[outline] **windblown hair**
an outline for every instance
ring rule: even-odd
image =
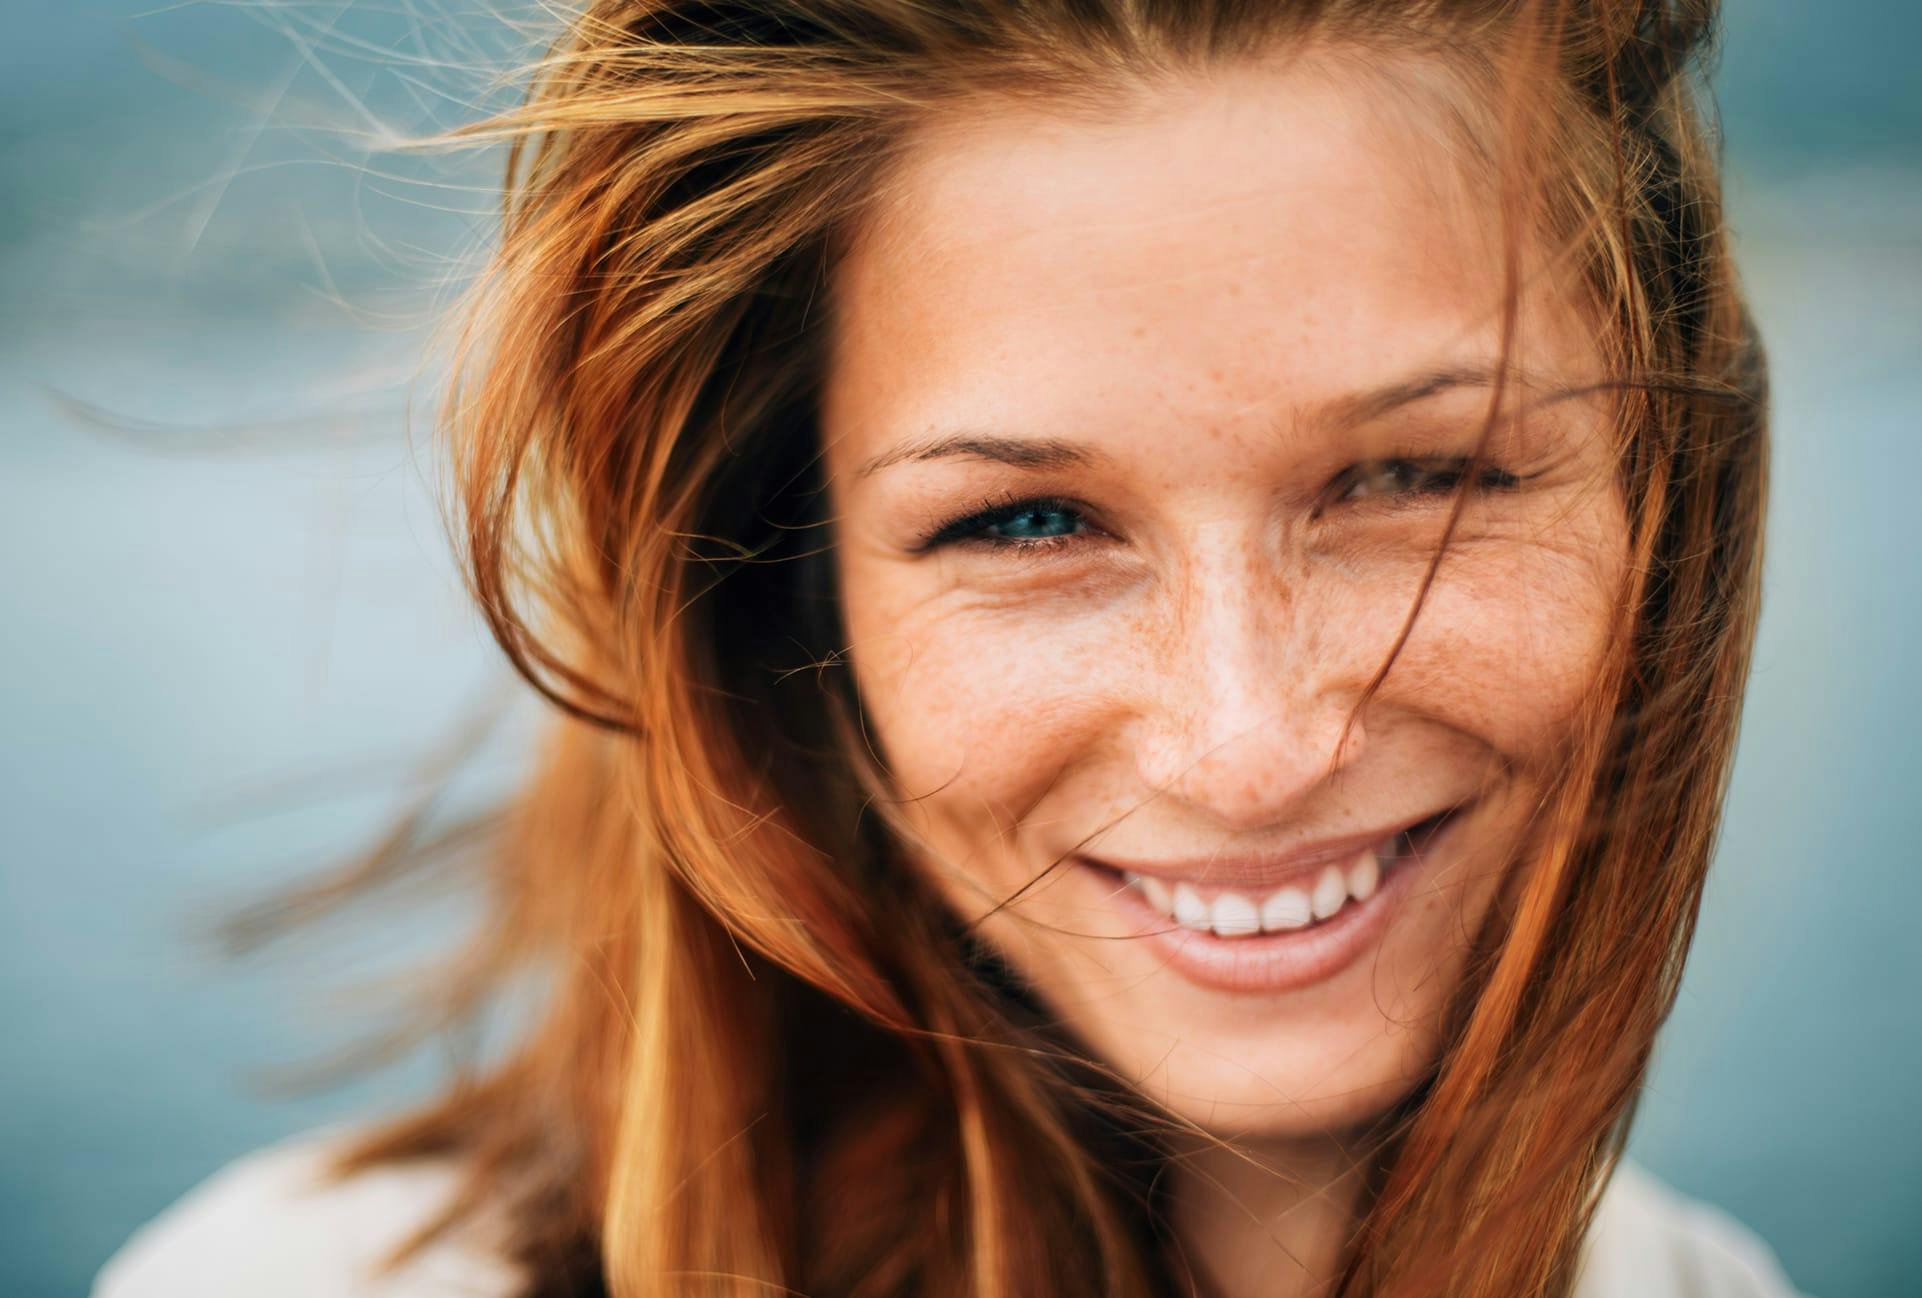
[[[813,418],[837,252],[916,122],[993,95],[1064,106],[1292,44],[1429,61],[1472,97],[1484,178],[1517,242],[1525,228],[1548,237],[1589,297],[1611,365],[1632,546],[1616,650],[1538,833],[1486,922],[1430,1075],[1371,1133],[1369,1195],[1346,1248],[1339,1292],[1349,1298],[1502,1298],[1565,1294],[1596,1199],[1621,1149],[1656,1033],[1673,1001],[1720,815],[1756,615],[1766,449],[1762,358],[1728,259],[1714,151],[1694,84],[1716,17],[1710,0],[598,0],[533,68],[524,104],[459,134],[509,151],[500,243],[470,306],[444,428],[472,592],[511,661],[563,714],[489,858],[494,910],[449,992],[459,1006],[531,969],[549,989],[540,1019],[507,1057],[359,1144],[344,1166],[457,1153],[468,1180],[448,1219],[498,1207],[535,1298],[803,1294],[837,1298],[1146,1298],[1199,1288],[1163,1227],[1153,1183],[1170,1118],[1086,1059],[902,862],[879,773],[851,721]]]

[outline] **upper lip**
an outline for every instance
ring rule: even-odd
[[[1340,837],[1315,840],[1282,852],[1256,853],[1221,853],[1207,856],[1134,860],[1087,853],[1076,854],[1085,862],[1110,869],[1161,878],[1171,882],[1184,881],[1247,888],[1266,888],[1283,884],[1332,862],[1344,862],[1409,830],[1461,810],[1465,803],[1455,802],[1384,827]]]

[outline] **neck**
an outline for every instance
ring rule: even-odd
[[[1166,1183],[1170,1224],[1193,1269],[1223,1298],[1315,1298],[1332,1292],[1344,1242],[1359,1210],[1365,1174],[1339,1141],[1224,1141],[1228,1148],[1193,1137],[1170,1160]]]

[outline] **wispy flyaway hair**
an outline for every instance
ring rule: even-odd
[[[1371,1136],[1369,1196],[1344,1255],[1346,1298],[1508,1298],[1565,1293],[1600,1182],[1622,1145],[1656,1031],[1673,1001],[1719,819],[1755,622],[1766,451],[1762,359],[1729,265],[1715,156],[1694,83],[1715,19],[1707,0],[607,0],[584,7],[529,73],[524,103],[456,135],[509,152],[499,244],[469,304],[443,431],[472,593],[511,661],[559,710],[539,768],[490,856],[493,915],[450,986],[459,1005],[529,968],[553,989],[535,1029],[505,1059],[364,1141],[350,1166],[456,1152],[469,1179],[452,1215],[504,1208],[532,1298],[607,1292],[620,1298],[1136,1298],[1190,1291],[1153,1191],[1165,1114],[1081,1056],[913,876],[883,807],[887,778],[863,743],[843,668],[814,417],[838,252],[917,123],[995,96],[1097,115],[1142,84],[1311,46],[1392,81],[1406,69],[1474,182],[1499,199],[1509,243],[1541,238],[1581,286],[1609,361],[1633,551],[1614,655],[1539,832],[1477,940],[1434,1070]]]

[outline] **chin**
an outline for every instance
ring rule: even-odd
[[[1291,1141],[1317,1139],[1365,1127],[1410,1095],[1433,1067],[1439,1037],[1424,1024],[1396,1025],[1376,1015],[1376,1023],[1327,1024],[1311,1031],[1272,1030],[1258,1035],[1191,1031],[1155,1034],[1168,1042],[1162,1051],[1150,1057],[1148,1034],[1137,1031],[1130,1042],[1114,1041],[1100,1052],[1111,1060],[1129,1057],[1135,1088],[1183,1122],[1220,1136]]]

